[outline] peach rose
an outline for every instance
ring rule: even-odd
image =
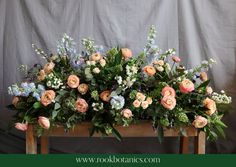
[[[101,70],[100,69],[96,67],[96,69],[95,67],[92,71],[96,74],[100,73]]]
[[[147,101],[142,101],[141,103],[141,107],[144,109],[148,108],[149,105]]]
[[[124,117],[128,119],[133,116],[132,111],[129,109],[123,109],[121,112],[121,113]]]
[[[12,103],[16,108],[17,103],[19,102],[20,98],[15,96],[14,98],[13,96]]]
[[[141,100],[139,101],[144,101],[146,97],[145,95],[139,92],[136,94],[136,99]]]
[[[207,73],[206,72],[202,72],[201,71],[200,76],[201,81],[207,81],[208,79]]]
[[[152,66],[148,65],[149,66],[144,67],[143,71],[146,73],[148,74],[146,75],[152,76],[156,73],[156,69]]]
[[[152,63],[155,65],[163,66],[164,65],[164,61],[162,60],[156,60]]]
[[[41,100],[40,100],[43,105],[46,106],[52,103],[53,102],[56,95],[54,91],[52,90],[47,90],[43,92],[41,98]]]
[[[163,98],[165,96],[170,96],[175,97],[176,96],[176,92],[175,91],[172,87],[169,86],[165,86],[162,90],[161,95],[162,93]]]
[[[178,63],[182,60],[180,58],[176,56],[172,56],[172,60],[177,63]]]
[[[99,62],[102,67],[104,67],[106,64],[106,60],[105,59],[101,59]]]
[[[122,48],[121,51],[122,52],[122,56],[124,59],[128,59],[132,57],[132,51],[130,49],[126,48]]]
[[[102,55],[99,53],[95,53],[91,55],[90,58],[91,61],[100,61],[98,60],[102,59]]]
[[[26,123],[27,124],[23,123],[18,123],[20,122],[16,123],[15,124],[15,128],[22,131],[26,131],[28,128],[28,124]]]
[[[101,92],[99,96],[103,101],[108,102],[110,101],[111,97],[110,96],[111,92],[108,90],[103,91],[102,94]]]
[[[193,82],[188,79],[184,79],[179,85],[179,88],[182,93],[188,93],[193,91],[194,90],[194,86]]]
[[[84,99],[80,98],[76,101],[75,106],[77,110],[78,111],[83,113],[87,111],[88,109],[88,105],[86,101]]]
[[[153,101],[151,97],[147,97],[146,101],[147,101],[149,105],[152,104]]]
[[[202,128],[207,125],[208,122],[206,118],[201,116],[196,116],[195,120],[192,122],[192,125],[196,128]]]
[[[46,64],[45,65],[43,69],[45,73],[46,74],[47,74],[51,73],[55,65],[53,62],[50,62]]]
[[[206,88],[206,93],[209,95],[213,93],[213,91],[212,87],[208,86]]]
[[[43,81],[45,79],[46,75],[44,70],[40,70],[38,74],[37,78],[39,81]]]
[[[83,83],[84,84],[80,84],[78,87],[79,94],[80,93],[83,95],[87,93],[88,89],[88,85]]]
[[[157,71],[162,72],[164,71],[164,68],[162,66],[158,66],[157,68],[156,66]]]
[[[50,122],[48,118],[41,116],[39,116],[38,119],[38,123],[41,127],[45,129],[49,129],[50,127]]]
[[[141,103],[139,100],[135,100],[133,103],[133,106],[136,108],[140,107]]]
[[[77,88],[79,86],[80,80],[76,75],[70,75],[67,80],[67,83],[70,88]]]
[[[173,110],[175,107],[176,103],[176,99],[172,96],[164,96],[161,101],[161,103],[163,106],[164,107],[169,110]]]
[[[216,105],[215,101],[209,98],[205,98],[207,99],[203,100],[203,103],[204,107],[208,109],[208,111],[206,113],[209,115],[213,115],[211,114],[215,113],[216,109]]]

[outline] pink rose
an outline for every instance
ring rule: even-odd
[[[177,63],[178,63],[182,60],[180,58],[176,56],[172,56],[172,60]]]
[[[15,123],[15,128],[22,131],[26,131],[28,127],[28,126],[27,122],[25,125],[25,123],[21,123],[17,122],[19,123]]]
[[[88,105],[86,101],[84,99],[80,98],[76,101],[75,106],[77,110],[78,111],[82,113],[86,112],[88,109]]]
[[[176,92],[175,91],[172,87],[169,86],[165,86],[162,90],[161,95],[162,93],[163,98],[165,96],[170,96],[175,97],[176,96]]]
[[[176,99],[172,96],[164,96],[161,101],[161,103],[163,106],[165,108],[169,110],[173,110],[175,107],[176,103]]]
[[[149,105],[152,104],[153,101],[151,97],[147,97],[146,101],[147,101]]]
[[[204,107],[208,109],[206,113],[211,116],[212,114],[216,112],[216,105],[215,101],[209,98],[206,98],[203,102]]]
[[[79,86],[80,80],[76,75],[70,75],[67,80],[67,83],[70,88],[77,88]]]
[[[201,116],[196,116],[194,122],[193,120],[192,125],[196,128],[202,128],[207,125],[208,122],[207,119]]]
[[[121,111],[121,113],[125,118],[129,118],[133,116],[132,111],[129,109],[125,109]]]
[[[188,79],[184,79],[179,85],[179,88],[182,93],[188,93],[193,91],[194,90],[194,86],[193,82]]]
[[[132,57],[132,51],[130,49],[126,48],[122,48],[121,51],[122,52],[122,56],[124,59],[128,59]]]
[[[50,104],[54,101],[56,95],[54,91],[52,90],[47,90],[43,92],[40,100],[43,105],[46,106]]]
[[[41,127],[45,129],[49,129],[50,127],[50,122],[48,118],[41,116],[39,116],[38,119],[38,123]]]

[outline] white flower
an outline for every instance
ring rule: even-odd
[[[113,109],[119,110],[123,108],[125,103],[125,100],[123,96],[113,96],[110,102],[111,105]]]
[[[115,79],[116,79],[118,84],[121,85],[122,83],[122,77],[120,76],[116,76]]]
[[[93,72],[97,74],[100,73],[100,69],[96,67],[96,68],[93,69]]]
[[[220,91],[222,92],[220,93],[225,94],[225,91],[223,90]]]

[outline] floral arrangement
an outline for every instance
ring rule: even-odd
[[[205,131],[209,139],[216,139],[218,135],[224,136],[223,130],[226,126],[221,120],[228,105],[231,101],[231,97],[227,96],[225,92],[217,93],[209,86],[209,80],[206,72],[210,66],[216,62],[212,58],[208,61],[204,61],[198,66],[192,69],[187,70],[184,66],[180,65],[181,59],[175,55],[175,49],[170,49],[166,51],[161,51],[155,43],[156,31],[152,25],[149,32],[146,44],[143,51],[140,55],[134,56],[130,49],[117,47],[104,51],[103,47],[95,44],[93,39],[83,39],[82,44],[85,50],[79,54],[76,49],[76,45],[72,38],[65,34],[62,39],[58,42],[57,53],[48,55],[41,49],[32,45],[38,55],[42,56],[47,62],[44,66],[37,64],[28,71],[25,65],[20,67],[24,74],[25,83],[15,84],[9,87],[8,93],[14,96],[12,104],[7,107],[17,111],[15,117],[14,124],[16,128],[23,131],[27,130],[28,124],[37,124],[37,129],[38,135],[41,135],[45,129],[47,130],[54,126],[61,125],[67,130],[74,127],[77,124],[83,121],[90,121],[92,125],[90,132],[91,137],[94,132],[99,132],[103,135],[113,134],[120,140],[121,136],[114,126],[119,125],[128,126],[133,123],[137,123],[141,120],[152,120],[153,128],[157,130],[160,140],[163,135],[163,128],[179,128],[182,135],[186,135],[183,127],[191,125],[201,130]]]

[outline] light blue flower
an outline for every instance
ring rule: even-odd
[[[28,85],[29,89],[30,87],[32,91],[33,90],[36,88],[35,83],[31,82],[33,83],[29,83]]]
[[[35,92],[33,92],[32,96],[36,98],[38,102],[39,100],[40,102],[40,97],[39,93]]]
[[[113,96],[110,102],[110,104],[111,104],[113,109],[119,110],[123,108],[125,103],[125,101],[124,97],[119,95],[120,96]]]
[[[43,85],[39,84],[37,87],[37,91],[38,90],[41,92],[45,91],[45,87]]]

